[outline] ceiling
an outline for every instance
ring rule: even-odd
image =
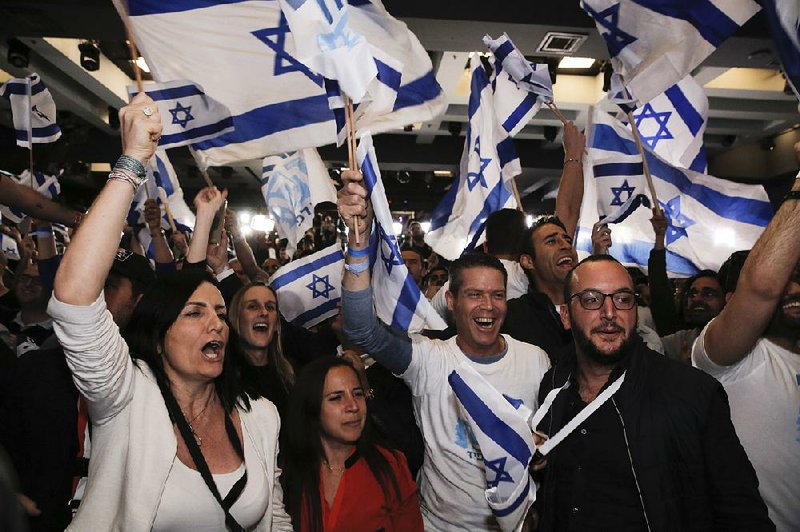
[[[528,58],[549,59],[535,50],[548,31],[585,34],[587,38],[574,55],[605,61],[608,53],[590,18],[578,7],[578,1],[546,3],[546,9],[534,9],[535,2],[510,0],[496,3],[502,9],[489,9],[487,1],[469,0],[460,2],[384,0],[387,10],[406,23],[430,53],[438,79],[449,98],[444,116],[406,131],[383,134],[374,139],[392,209],[430,212],[452,181],[452,176],[434,175],[433,170],[456,172],[462,149],[467,122],[465,68],[471,50],[483,51],[482,35],[497,36],[506,31]],[[121,95],[133,76],[124,28],[109,0],[0,1],[0,67],[6,77],[38,72],[53,93],[64,135],[58,142],[34,148],[40,165],[59,162],[110,163],[119,155],[119,135],[108,115],[124,104]],[[762,181],[783,178],[796,164],[790,152],[793,142],[773,142],[779,136],[789,134],[800,142],[800,132],[790,130],[800,122],[796,98],[785,92],[762,15],[758,14],[694,71],[709,97],[710,109],[705,141],[709,152],[710,172],[721,177]],[[524,172],[516,180],[526,210],[537,212],[551,210],[561,168],[560,122],[550,110],[542,109],[514,139]],[[559,109],[580,126],[586,122],[587,109],[602,98],[602,78],[597,64],[587,75],[559,70],[554,89]],[[233,206],[263,207],[259,192],[260,160],[237,166],[210,170],[214,182],[229,189]],[[15,146],[12,139],[10,110],[5,102],[0,102],[0,167],[19,172],[27,165],[28,151]],[[68,202],[85,203],[102,183],[102,173],[89,173],[84,165],[72,164],[64,189]],[[170,156],[189,199],[204,184],[187,149],[170,150]],[[77,38],[97,41],[102,53],[100,71],[91,73],[78,66]],[[16,69],[7,61],[7,39],[15,37],[31,48],[29,69]],[[319,152],[332,169],[345,165],[347,156],[345,148],[323,147]],[[766,142],[779,147],[778,152],[764,148]]]

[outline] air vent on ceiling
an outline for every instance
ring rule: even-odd
[[[537,49],[538,53],[565,55],[570,55],[574,54],[588,37],[586,34],[559,32],[548,32],[540,43]]]

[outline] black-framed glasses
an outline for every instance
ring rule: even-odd
[[[584,309],[589,310],[599,310],[604,304],[606,297],[611,297],[614,307],[618,310],[630,310],[636,305],[636,293],[630,290],[621,290],[611,294],[607,294],[596,290],[589,289],[573,294],[569,299],[577,298]]]

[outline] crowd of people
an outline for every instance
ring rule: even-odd
[[[800,530],[800,269],[800,178],[752,250],[734,253],[718,272],[705,270],[679,284],[667,277],[664,214],[653,212],[654,242],[647,275],[624,267],[607,253],[613,242],[610,227],[597,223],[592,234],[593,254],[580,261],[573,242],[582,195],[584,136],[571,122],[564,129],[565,162],[555,214],[526,225],[524,212],[505,209],[488,216],[483,249],[448,262],[426,245],[421,224],[412,222],[399,250],[410,277],[450,327],[410,335],[388,328],[375,314],[367,245],[373,216],[360,172],[344,171],[337,207],[321,209],[314,229],[297,246],[295,259],[346,239],[340,314],[310,331],[284,320],[270,278],[287,259],[281,252],[269,253],[263,239],[251,246],[229,211],[218,242],[209,242],[215,215],[224,207],[226,192],[208,186],[195,197],[196,224],[191,236],[163,233],[159,205],[149,201],[144,212],[153,241],[151,261],[125,227],[125,217],[162,130],[154,102],[141,93],[119,112],[124,152],[86,215],[9,190],[7,180],[0,181],[0,200],[18,204],[36,219],[29,234],[19,238],[20,260],[0,280],[0,525],[3,530],[273,530],[334,531],[497,530],[499,525],[485,492],[503,476],[489,467],[447,381],[452,371],[468,366],[511,402],[545,414],[530,436],[537,446],[549,438],[559,443],[530,465],[537,488],[536,501],[520,526],[527,530]],[[51,221],[76,226],[59,254]]]

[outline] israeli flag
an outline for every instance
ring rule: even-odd
[[[294,324],[309,328],[338,313],[337,305],[341,298],[341,282],[344,263],[344,255],[339,244],[334,245],[298,260],[292,261],[275,272],[270,279],[270,286],[276,291],[280,310],[284,318]]]
[[[778,55],[781,61],[785,76],[796,96],[800,99],[800,3],[796,0],[761,0],[767,18]]]
[[[31,148],[30,138],[35,143],[48,143],[56,141],[61,135],[61,131],[56,122],[56,106],[50,93],[38,74],[34,73],[26,78],[12,78],[0,86],[0,95],[10,102],[17,145],[23,147]]]
[[[581,6],[593,19],[608,48],[614,72],[620,74],[632,97],[642,103],[646,103],[679,82],[712,53],[721,43],[735,32],[760,9],[758,3],[752,0],[581,0]]]
[[[64,172],[62,168],[57,175],[47,175],[40,171],[34,171],[32,181],[29,169],[25,169],[20,175],[15,175],[9,172],[0,171],[3,177],[11,179],[22,186],[32,189],[48,199],[55,199],[60,193],[60,184],[59,179]],[[18,209],[4,205],[0,205],[0,214],[5,218],[14,223],[19,223],[26,217],[26,213]]]
[[[203,87],[205,94],[230,109],[234,130],[212,139],[193,143],[191,147],[201,168],[224,165],[304,148],[331,144],[337,142],[337,125],[334,112],[330,109],[322,75],[311,70],[297,59],[294,37],[277,1],[241,0],[210,2],[195,0],[178,0],[170,2],[153,2],[149,0],[113,0],[119,12],[130,14],[130,25],[140,51],[147,60],[154,77],[159,80],[188,79]],[[407,124],[429,120],[442,112],[446,104],[444,94],[436,81],[428,55],[407,28],[396,43],[374,18],[373,2],[362,1],[348,7],[349,27],[365,38],[367,42],[403,62],[399,89],[390,113],[366,118],[357,126],[379,132],[402,128]]]
[[[392,215],[388,205],[370,133],[366,131],[360,141],[357,151],[357,156],[367,189],[375,217],[369,241],[370,263],[375,309],[379,319],[397,329],[411,333],[427,329],[441,330],[446,328],[446,324],[426,298],[422,296],[419,288],[408,272],[400,253],[396,237],[394,233]]]
[[[424,240],[440,255],[451,261],[480,245],[485,238],[483,230],[486,219],[492,212],[504,208],[516,208],[516,203],[508,182],[521,172],[519,160],[509,132],[516,130],[523,118],[513,112],[529,98],[536,98],[532,94],[518,88],[512,79],[501,70],[499,76],[493,72],[491,81],[482,65],[480,58],[476,56],[470,59],[471,73],[471,89],[468,107],[469,119],[464,149],[462,153],[459,175],[432,213],[431,228]],[[497,103],[502,100],[506,113],[498,114]],[[503,98],[497,98],[498,93],[503,93]]]
[[[176,225],[180,226],[191,231],[195,224],[195,215],[187,204],[176,173],[164,149],[157,149],[148,169],[148,183],[153,183],[159,189],[163,190]],[[161,193],[156,192],[153,197],[162,203]],[[168,222],[164,213],[166,223],[169,228]]]
[[[552,82],[547,64],[533,64],[527,61],[524,56],[515,46],[505,32],[499,39],[493,39],[487,35],[482,39],[485,45],[492,51],[495,57],[495,68],[497,76],[507,75],[513,80],[519,89],[530,93],[535,96],[523,98],[517,109],[509,113],[505,112],[506,116],[519,117],[514,124],[514,128],[506,128],[513,137],[538,111],[542,103],[552,103],[554,98]],[[498,106],[507,101],[513,101],[517,99],[500,97],[496,98]]]
[[[660,95],[638,108],[633,114],[642,142],[655,153],[670,164],[702,173],[707,171],[707,159],[703,141],[708,115],[708,99],[702,87],[689,75]],[[622,122],[628,122],[626,116]]]
[[[337,194],[326,168],[316,149],[309,148],[295,152],[265,157],[263,164],[261,189],[267,208],[275,221],[279,237],[287,239],[286,254],[292,257],[305,233],[313,225],[314,207],[319,203],[326,201],[336,203]]]
[[[158,145],[162,149],[177,147],[212,139],[226,133],[232,132],[234,128],[230,112],[224,105],[207,96],[199,85],[185,80],[180,80],[163,83],[146,84],[143,91],[154,100],[159,109],[162,121],[163,129]],[[136,85],[128,87],[129,98],[133,98],[138,92]]]
[[[667,271],[674,276],[690,276],[702,269],[717,270],[733,251],[751,248],[772,217],[773,211],[765,191],[761,185],[742,185],[671,165],[646,147],[645,152],[659,202],[668,220],[667,239]],[[577,247],[580,252],[591,253],[591,227],[601,216],[615,214],[633,196],[650,195],[643,173],[642,160],[628,127],[603,111],[594,110],[588,140],[589,154],[584,165],[584,197],[578,231]],[[639,267],[646,271],[649,253],[653,246],[653,232],[649,220],[652,215],[650,209],[640,209],[634,211],[614,229],[614,243],[609,252],[623,264]]]
[[[486,500],[503,532],[518,530],[529,509],[536,499],[536,487],[527,469],[536,450],[528,423],[533,413],[523,404],[513,405],[475,370],[463,363],[460,368],[451,372],[448,380],[480,448],[485,468],[487,488],[485,492]]]

